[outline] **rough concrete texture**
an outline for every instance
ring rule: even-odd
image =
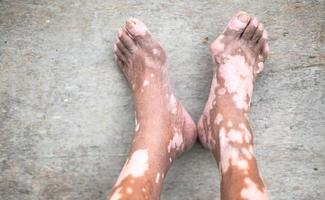
[[[143,19],[168,53],[170,78],[176,94],[197,121],[207,98],[212,75],[212,67],[208,45],[218,36],[234,13],[239,10],[244,10],[257,16],[264,24],[269,33],[271,56],[266,64],[264,73],[257,80],[252,106],[251,121],[254,131],[257,156],[261,170],[273,199],[307,199],[320,200],[325,198],[325,46],[325,21],[324,17],[325,1],[307,0],[294,0],[290,1],[276,0],[237,1],[231,0],[169,1],[65,0],[0,0],[0,199],[6,200],[67,199],[104,199],[117,177],[128,151],[134,124],[130,91],[114,61],[112,49],[116,31],[129,16]],[[175,162],[167,176],[162,194],[163,200],[215,199],[220,197],[216,164],[210,154],[198,145]]]

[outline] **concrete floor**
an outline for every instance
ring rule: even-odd
[[[145,21],[167,52],[169,60],[171,81],[177,95],[197,121],[207,99],[212,71],[208,45],[223,29],[232,15],[240,9],[256,15],[264,24],[269,33],[271,53],[271,58],[267,61],[264,72],[257,80],[252,106],[251,119],[255,137],[256,151],[260,167],[273,199],[307,199],[320,200],[325,198],[325,37],[325,0],[294,0],[290,1],[274,0],[241,1],[237,0],[168,1],[66,0],[0,0],[0,200],[72,199],[104,199],[117,177],[130,145],[133,126],[132,102],[130,92],[122,75],[114,62],[112,48],[116,31],[130,15]],[[189,199],[206,200],[219,198],[218,176],[215,162],[210,154],[197,145],[192,150],[176,161],[167,176],[162,194],[162,200],[184,200]]]

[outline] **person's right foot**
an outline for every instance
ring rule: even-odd
[[[209,149],[220,151],[216,148],[219,146],[219,135],[212,135],[219,132],[218,130],[223,127],[227,129],[231,127],[242,129],[238,126],[243,126],[240,120],[235,121],[243,116],[247,119],[247,113],[249,109],[253,88],[253,85],[256,75],[263,70],[263,63],[267,57],[268,53],[267,34],[262,25],[255,18],[251,18],[246,12],[239,12],[233,17],[224,31],[210,46],[213,61],[215,65],[214,73],[209,97],[201,117],[198,123],[199,140],[203,146]]]

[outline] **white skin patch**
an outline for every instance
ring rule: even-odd
[[[125,164],[123,168],[116,184],[117,185],[119,185],[122,180],[128,176],[130,176],[130,175],[134,178],[136,178],[144,175],[145,172],[149,169],[148,158],[148,150],[144,149],[141,149],[134,152],[133,153],[131,157]]]
[[[227,124],[228,127],[232,127],[233,125],[234,124],[230,121],[228,121]]]
[[[122,196],[121,192],[120,194],[121,188],[117,188],[110,198],[110,200],[120,200]]]
[[[128,187],[126,191],[128,194],[132,194],[133,191],[132,188]]]
[[[171,113],[175,115],[176,113],[177,115],[177,102],[176,98],[172,93],[170,96],[171,111]]]
[[[252,151],[251,153],[248,149],[242,149],[242,152],[246,158],[251,159],[252,159],[254,155],[253,155]]]
[[[221,95],[225,95],[226,91],[226,89],[222,87],[223,88],[218,89],[217,91],[218,95],[223,96]]]
[[[156,55],[158,55],[159,51],[158,50],[154,48],[153,50],[153,54]]]
[[[217,88],[218,84],[217,80],[218,79],[214,78],[212,80],[210,91],[210,95],[208,99],[207,104],[206,103],[207,107],[204,109],[212,109],[212,104],[215,99],[215,95],[216,97],[214,90],[216,86]]]
[[[218,124],[218,126],[223,119],[223,115],[219,113],[218,113],[215,119],[214,123]]]
[[[136,115],[137,117],[136,113],[136,111],[134,115],[135,115],[135,132],[137,132],[138,131],[140,127],[140,122],[139,124],[137,119]]]
[[[144,88],[145,87],[149,85],[151,83],[147,80],[144,80],[143,83]]]
[[[220,169],[222,173],[225,173],[228,169],[230,165],[230,160],[229,160],[231,156],[233,148],[231,147],[229,143],[228,138],[226,138],[226,133],[224,128],[221,128],[220,131],[220,136],[219,134],[220,140],[220,146],[221,156],[222,154],[220,161]]]
[[[140,123],[137,123],[135,127],[135,132],[139,131],[140,125]]]
[[[263,62],[259,62],[257,65],[257,69],[255,71],[256,74],[261,72],[264,68],[264,63]]]
[[[239,160],[237,163],[238,168],[243,170],[247,170],[248,168],[248,162],[245,160]]]
[[[160,173],[157,173],[155,181],[157,185],[159,183],[160,175]]]
[[[228,133],[228,136],[227,134],[229,141],[233,142],[242,143],[243,143],[243,134],[240,132],[236,130],[231,129]]]
[[[170,150],[172,149],[176,149],[178,150],[181,146],[183,143],[183,137],[181,133],[175,133],[172,139],[168,145],[168,152],[172,151]]]
[[[230,130],[227,134],[225,128],[222,127],[220,130],[220,135],[219,133],[220,141],[220,152],[222,156],[221,157],[219,167],[220,165],[220,170],[222,173],[226,173],[230,166],[236,166],[241,169],[245,170],[248,169],[248,161],[244,159],[240,159],[239,154],[239,149],[232,146],[231,142],[236,142],[240,143],[243,142],[243,138],[241,133],[235,130]],[[247,159],[251,159],[253,156],[253,154],[249,149],[243,148],[241,149],[240,149]]]
[[[248,96],[250,99],[253,89],[253,78],[252,67],[247,64],[244,56],[240,55],[233,56],[227,56],[225,64],[220,65],[219,70],[220,75],[225,81],[224,85],[228,92],[234,94],[233,99],[237,107],[238,108],[247,110],[249,105],[246,101]]]
[[[150,77],[154,78],[152,77],[156,76],[152,73],[150,75]]]
[[[247,178],[245,178],[244,181],[246,185],[246,187],[241,190],[240,194],[242,198],[249,200],[267,200],[268,198],[267,192],[266,192],[264,188],[262,191],[258,189],[257,184],[252,181],[251,179]]]
[[[245,142],[249,143],[251,141],[252,137],[251,133],[250,132],[247,128],[244,123],[240,123],[239,125],[239,129],[240,127],[244,132],[244,136]]]

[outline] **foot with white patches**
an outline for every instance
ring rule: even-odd
[[[218,124],[223,121],[224,115],[220,112],[215,111],[227,110],[224,108],[229,108],[228,112],[232,110],[241,112],[245,116],[249,109],[253,90],[254,81],[258,73],[262,71],[265,61],[268,55],[267,33],[264,29],[262,24],[258,22],[256,18],[250,17],[247,13],[239,12],[232,19],[224,31],[210,46],[213,62],[215,66],[213,78],[209,97],[201,117],[198,124],[199,138],[203,146],[210,149],[214,147],[215,142],[211,140],[211,128],[214,124]]]
[[[250,16],[244,12],[239,12],[232,18],[224,31],[211,45],[211,52],[214,65],[214,73],[208,100],[198,123],[198,129],[199,139],[202,145],[211,150],[217,162],[222,179],[221,184],[221,193],[222,199],[267,199],[266,189],[258,170],[253,148],[253,142],[252,131],[249,124],[248,116],[255,78],[262,71],[263,66],[268,54],[267,34],[262,25],[256,18]]]
[[[169,86],[167,70],[166,55],[164,51],[160,45],[152,36],[144,23],[137,19],[131,18],[126,23],[118,32],[114,50],[116,57],[116,61],[126,78],[133,93],[135,110],[135,130],[134,137],[128,160],[125,164],[111,195],[111,199],[118,197],[117,199],[159,199],[160,189],[165,176],[174,159],[185,151],[192,147],[197,138],[196,127],[192,119],[188,113],[176,98]]]

